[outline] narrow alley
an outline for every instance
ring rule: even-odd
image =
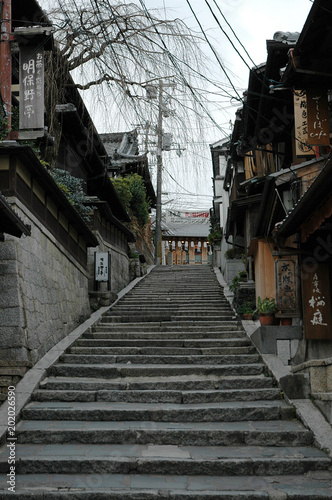
[[[280,389],[245,332],[240,320],[226,299],[211,266],[158,266],[142,279],[66,350],[57,363],[48,367],[47,374],[23,410],[21,419],[16,428],[16,491],[13,497],[21,499],[154,499],[158,498],[183,499],[225,499],[315,500],[332,498],[331,458],[314,444],[313,433],[295,418],[294,407],[283,400]],[[9,498],[14,494],[8,490],[8,446],[4,443],[0,455],[0,499]]]

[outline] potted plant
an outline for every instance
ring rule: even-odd
[[[251,302],[247,301],[248,302],[245,302],[239,307],[238,312],[244,316],[242,317],[246,320],[252,320],[254,309]]]
[[[255,311],[258,315],[261,325],[272,325],[274,321],[274,315],[278,310],[277,305],[276,307],[275,299],[271,299],[267,297],[262,300],[259,296],[257,302],[257,307]]]

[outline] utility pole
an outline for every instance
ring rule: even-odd
[[[0,81],[1,103],[7,124],[8,135],[11,128],[12,115],[11,106],[12,99],[11,92],[12,74],[11,51],[12,12],[11,5],[11,0],[2,0],[0,8],[1,10],[1,27],[0,50]]]
[[[159,81],[159,92],[158,115],[157,138],[157,186],[156,209],[156,215],[155,238],[155,264],[161,264],[162,246],[161,218],[162,214],[161,198],[162,188],[162,132],[162,122],[163,116],[162,111],[163,103],[162,98],[163,88],[162,80]]]
[[[162,209],[161,197],[162,195],[162,175],[163,161],[162,157],[163,145],[163,116],[169,116],[169,110],[166,109],[163,100],[163,87],[175,87],[175,83],[163,83],[163,79],[160,79],[158,85],[150,84],[146,85],[146,89],[149,99],[158,99],[158,122],[156,130],[157,136],[157,183],[156,206],[155,244],[155,257],[154,261],[156,265],[161,263],[162,257],[162,233],[161,229]],[[146,147],[147,149],[148,133],[147,131],[146,142]],[[159,95],[158,95],[157,87],[159,91]]]

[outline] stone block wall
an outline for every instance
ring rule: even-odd
[[[88,295],[88,273],[57,241],[38,219],[31,214],[16,198],[13,207],[24,222],[31,226],[31,236],[24,238],[17,238],[5,234],[5,241],[0,243],[0,383],[1,397],[3,401],[7,385],[15,385],[29,367],[33,366],[47,351],[68,334],[90,315]]]

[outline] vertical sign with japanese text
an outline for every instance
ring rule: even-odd
[[[307,99],[305,90],[294,90],[294,109],[295,131],[295,149],[297,157],[314,156],[314,150],[309,146],[308,139],[308,130],[307,107]]]
[[[98,281],[102,281],[106,282],[109,281],[109,254],[106,252],[96,252],[95,255],[95,280]]]
[[[329,116],[327,95],[327,91],[319,91],[307,90],[308,121],[308,144],[317,146],[322,145],[328,146],[330,143],[329,120]]]
[[[44,49],[36,46],[27,45],[20,47],[20,107],[19,126],[20,130],[37,129],[43,129],[44,125]]]
[[[332,333],[331,298],[330,290],[329,269],[326,264],[318,264],[316,268],[311,272],[303,271],[302,276],[303,302],[303,309],[305,336],[306,339],[332,339]]]
[[[281,312],[289,313],[293,313],[298,310],[297,287],[296,268],[295,261],[290,259],[280,259],[275,262],[276,290],[276,304]]]

